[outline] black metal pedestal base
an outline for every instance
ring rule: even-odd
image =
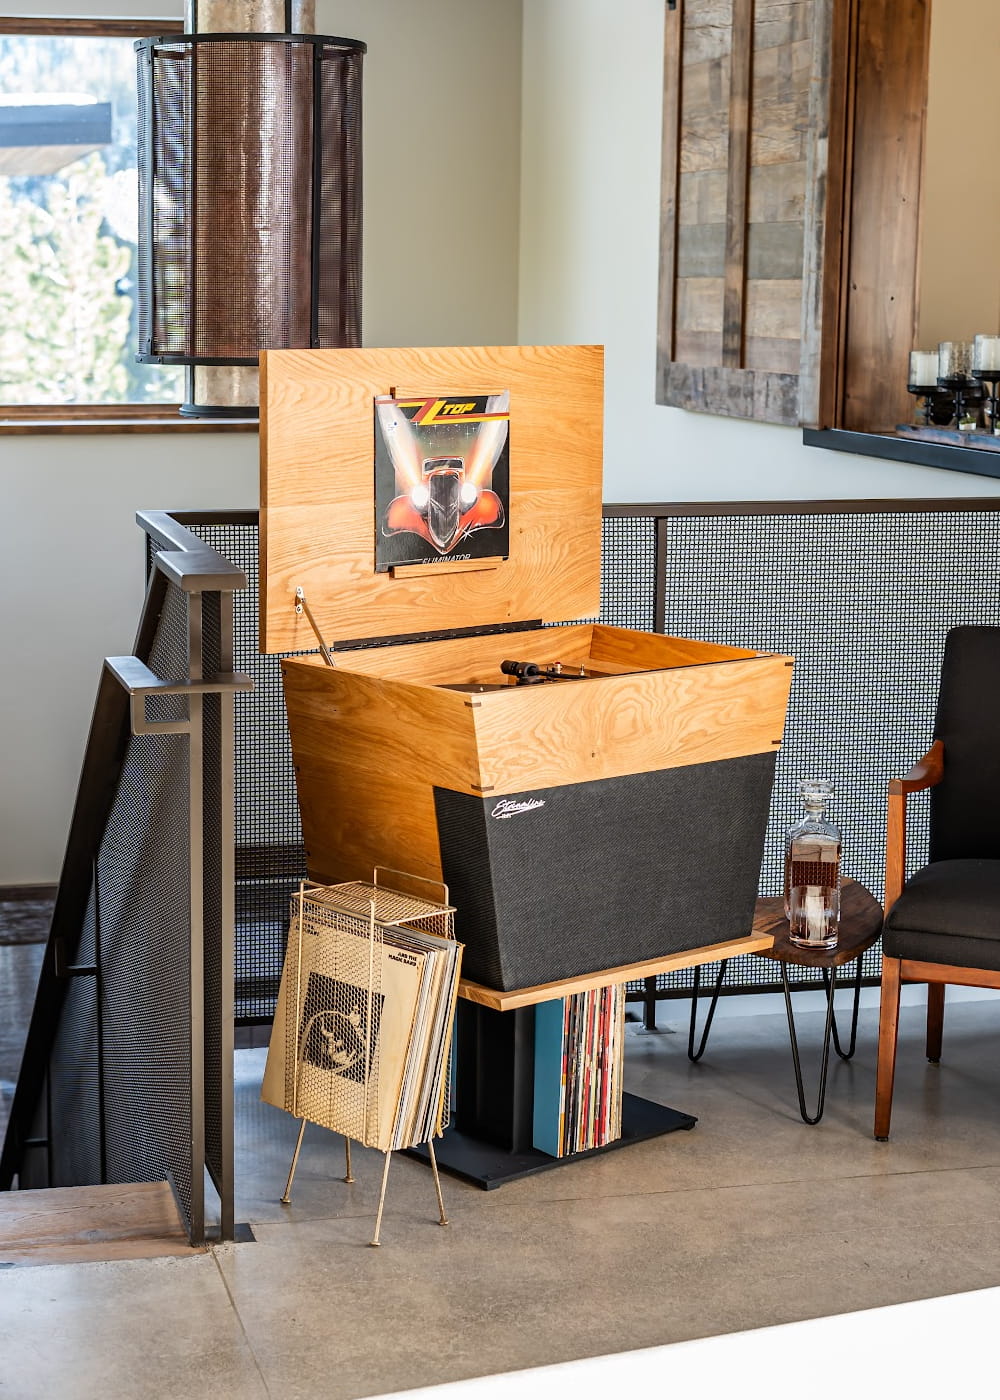
[[[697,1121],[695,1117],[625,1092],[622,1104],[622,1136],[606,1146],[557,1158],[531,1148],[513,1152],[450,1127],[435,1145],[437,1163],[441,1170],[486,1190],[494,1189],[509,1182],[675,1131],[692,1128]],[[407,1155],[429,1163],[429,1154],[426,1144],[407,1151]]]

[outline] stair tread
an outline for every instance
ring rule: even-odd
[[[0,1193],[0,1265],[80,1262],[187,1255],[204,1251],[190,1244],[173,1194],[167,1181],[30,1190]]]

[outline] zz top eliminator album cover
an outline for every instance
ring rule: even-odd
[[[375,492],[376,572],[408,564],[509,557],[509,390],[488,395],[415,396],[379,396],[375,401]]]

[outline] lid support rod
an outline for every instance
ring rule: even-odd
[[[327,665],[336,669],[336,662],[320,631],[318,624],[307,601],[304,590],[301,586],[296,588],[295,597],[296,597],[295,612],[300,615],[304,614],[308,621],[317,639],[322,654]]]

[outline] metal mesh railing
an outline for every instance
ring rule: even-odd
[[[170,1181],[192,1242],[205,1239],[205,1169],[219,1190],[221,1238],[233,1234],[232,935],[231,695],[248,682],[231,671],[231,591],[242,587],[242,575],[222,557],[208,558],[201,544],[166,516],[143,519],[170,557],[169,570],[152,557],[147,595],[133,655],[105,660],[41,974],[0,1162],[0,1188],[105,1184]]]
[[[952,625],[1000,622],[1000,556],[995,511],[977,503],[942,502],[939,510],[895,501],[890,509],[871,509],[871,503],[764,508],[693,507],[672,516],[664,506],[663,630],[670,634],[794,655],[795,668],[784,742],[779,754],[761,875],[761,895],[781,892],[784,830],[802,814],[796,783],[805,777],[830,777],[837,791],[830,813],[844,829],[844,870],[880,897],[884,876],[885,810],[888,778],[904,773],[929,744],[945,633]],[[781,983],[777,964],[749,957],[733,961],[728,974],[730,991],[772,990]],[[912,799],[909,844],[911,869],[925,860],[927,836],[926,793]],[[605,587],[614,607],[603,619],[620,625],[641,626],[626,589]],[[658,993],[685,995],[693,983],[693,970],[658,978]],[[626,546],[637,530],[634,517],[606,519],[605,532]],[[880,949],[877,944],[863,956],[863,974],[873,982],[880,974]],[[819,981],[819,974],[801,971],[802,982]],[[657,519],[650,514],[642,522],[651,534]]]
[[[886,779],[908,768],[930,730],[944,633],[952,624],[1000,621],[1000,547],[996,542],[996,513],[983,502],[893,503],[889,510],[871,504],[673,507],[666,505],[609,508],[603,521],[602,620],[607,623],[792,654],[797,659],[785,738],[779,758],[761,875],[761,894],[775,894],[780,889],[783,831],[799,814],[796,784],[801,777],[829,776],[838,788],[833,812],[845,832],[845,871],[877,894],[882,890]],[[257,654],[257,593],[253,583],[237,600],[236,668],[255,676],[255,692],[237,697],[237,1016],[244,1021],[269,1020],[273,1012],[287,932],[287,898],[306,872],[281,690],[280,659]],[[251,517],[235,523],[189,524],[194,532],[257,579],[257,533]],[[773,990],[780,984],[777,964],[749,957],[732,961],[727,991]],[[926,808],[919,796],[913,802],[911,859],[919,864],[926,841]],[[694,980],[692,971],[657,978],[658,995],[687,995]],[[881,956],[877,945],[864,956],[864,975],[875,981]]]
[[[189,529],[246,573],[248,587],[234,596],[234,669],[253,678],[254,690],[235,695],[234,788],[236,856],[235,967],[236,1020],[240,1024],[266,1023],[272,1019],[279,988],[287,936],[289,898],[306,874],[306,860],[296,795],[292,755],[284,708],[279,656],[262,656],[258,644],[258,533],[256,523],[240,519],[231,522],[189,523]]]

